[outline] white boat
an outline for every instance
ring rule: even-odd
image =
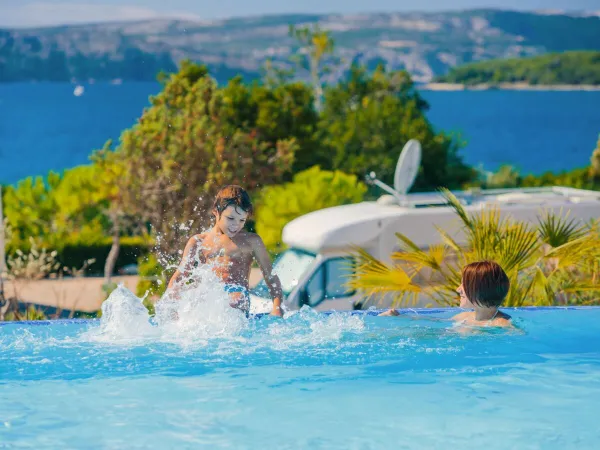
[[[415,141],[410,141],[402,152],[397,166],[394,188],[384,184],[371,173],[370,181],[388,192],[375,201],[327,208],[304,215],[288,223],[283,230],[283,241],[289,248],[278,257],[274,264],[274,270],[281,279],[285,297],[284,304],[287,309],[297,309],[306,304],[318,310],[353,310],[363,301],[360,293],[348,292],[345,287],[348,263],[354,247],[361,247],[375,257],[387,263],[391,262],[391,254],[399,249],[396,233],[403,233],[422,249],[441,242],[436,226],[446,230],[460,243],[462,234],[459,219],[439,192],[406,194],[417,175],[420,159],[420,145]],[[600,217],[600,192],[562,187],[531,188],[461,191],[453,192],[470,214],[496,204],[502,215],[509,215],[515,219],[536,223],[543,211],[570,212],[570,217],[585,222]],[[252,291],[252,307],[255,312],[269,310],[268,291],[262,280]]]
[[[74,90],[73,93],[74,96],[78,97],[84,94],[85,89],[84,88],[82,85],[77,85]]]

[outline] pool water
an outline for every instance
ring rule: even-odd
[[[450,449],[539,449],[598,448],[600,435],[600,308],[511,310],[517,330],[462,329],[443,319],[457,312],[449,310],[407,311],[402,317],[374,317],[373,312],[320,314],[307,309],[278,319],[267,316],[247,319],[236,310],[196,304],[194,312],[179,310],[179,321],[169,321],[160,309],[150,322],[129,293],[120,292],[110,301],[101,321],[74,321],[3,324],[0,328],[0,448],[65,449],[178,449],[217,448],[248,449]]]

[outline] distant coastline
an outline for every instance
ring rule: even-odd
[[[600,90],[600,51],[569,51],[560,53],[550,53],[536,56],[520,58],[497,59],[475,62],[451,68],[447,74],[433,78],[428,88],[438,90],[488,90],[492,89],[513,90],[579,91],[595,91]]]
[[[540,91],[600,91],[600,85],[586,85],[588,84],[574,85],[565,84],[547,85],[539,84],[535,85],[526,83],[499,83],[495,84],[489,83],[485,83],[469,85],[457,83],[432,82],[419,86],[419,89],[433,91],[460,91],[471,90],[475,91],[498,90]]]

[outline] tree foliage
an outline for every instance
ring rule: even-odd
[[[447,75],[437,77],[435,81],[451,83],[459,83],[467,85],[508,83],[527,83],[533,85],[600,85],[600,51],[571,51],[562,53],[556,53],[526,58],[502,59],[468,64],[451,69]]]
[[[557,186],[571,187],[581,189],[596,190],[600,190],[600,136],[595,150],[594,149],[590,158],[590,166],[583,167],[557,173],[553,172],[548,172],[538,175],[531,174],[523,175],[516,169],[509,165],[501,166],[496,172],[491,173],[480,170],[478,180],[468,184],[486,188],[540,187]]]
[[[380,66],[370,75],[364,67],[353,66],[347,79],[334,86],[330,86],[325,93],[325,102],[319,125],[319,135],[322,146],[321,153],[315,159],[325,168],[339,170],[362,176],[373,170],[387,183],[392,183],[396,163],[403,147],[409,139],[418,139],[423,147],[422,166],[414,186],[415,190],[430,190],[442,186],[456,188],[473,179],[475,172],[463,163],[459,153],[460,146],[456,140],[443,133],[436,133],[425,115],[428,105],[416,90],[408,73],[404,71],[388,72]]]
[[[257,101],[258,94],[252,95],[251,89],[236,78],[220,89],[200,66],[185,62],[181,71],[165,80],[163,91],[151,99],[151,106],[145,110],[137,124],[123,133],[114,155],[125,164],[123,198],[128,209],[149,222],[157,235],[160,249],[170,254],[181,246],[184,238],[208,225],[211,217],[210,211],[213,198],[222,185],[239,183],[252,192],[265,185],[278,182],[290,171],[299,142],[289,130],[297,125],[298,106],[285,95],[276,96],[271,91],[263,103]],[[281,130],[267,118],[281,123]],[[272,102],[278,102],[277,109]]]
[[[442,133],[435,133],[425,116],[427,105],[419,95],[406,72],[386,72],[382,67],[371,73],[355,65],[343,81],[324,90],[322,109],[315,108],[315,86],[287,79],[276,82],[245,84],[238,76],[221,87],[210,77],[205,66],[184,61],[177,73],[159,75],[163,88],[159,94],[150,98],[150,104],[134,126],[124,131],[118,143],[109,142],[93,155],[91,164],[70,169],[61,174],[51,173],[46,177],[30,178],[4,190],[4,199],[11,237],[8,250],[27,249],[30,236],[46,248],[58,250],[70,246],[88,245],[105,248],[107,241],[112,241],[112,249],[105,267],[106,274],[110,276],[123,237],[153,234],[162,254],[174,255],[187,237],[209,225],[212,200],[218,189],[225,184],[241,184],[257,197],[263,188],[289,181],[296,175],[318,164],[324,171],[316,172],[321,184],[327,175],[342,180],[342,172],[353,175],[352,181],[372,170],[389,183],[401,148],[410,139],[419,139],[423,147],[422,168],[414,189],[433,189],[441,185],[455,187],[472,178],[474,172],[461,162],[458,142]],[[314,46],[315,56],[325,58],[334,48],[326,31],[314,30],[296,31],[305,44]],[[330,195],[325,203],[320,196],[304,195],[302,212],[351,201],[359,190],[357,180],[346,185],[357,187],[345,195]],[[303,174],[291,185],[301,186],[307,175]],[[274,231],[272,242],[275,247],[279,231]]]
[[[596,148],[594,150],[590,159],[590,165],[589,174],[593,182],[594,183],[600,185],[600,135],[599,135]]]

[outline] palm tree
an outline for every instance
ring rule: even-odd
[[[491,208],[470,216],[456,197],[447,189],[440,190],[461,221],[466,244],[460,246],[450,234],[438,228],[441,244],[431,246],[426,250],[421,249],[406,236],[397,233],[401,250],[392,254],[392,265],[387,265],[359,248],[349,286],[363,292],[368,300],[377,300],[386,295],[394,296],[394,306],[414,302],[421,293],[442,305],[456,306],[458,302],[456,290],[461,281],[461,270],[464,265],[481,260],[494,260],[502,266],[511,280],[511,286],[505,302],[506,306],[591,304],[600,304],[600,229],[597,222],[581,223],[563,213],[546,212],[538,217],[537,225],[501,216],[499,208]]]

